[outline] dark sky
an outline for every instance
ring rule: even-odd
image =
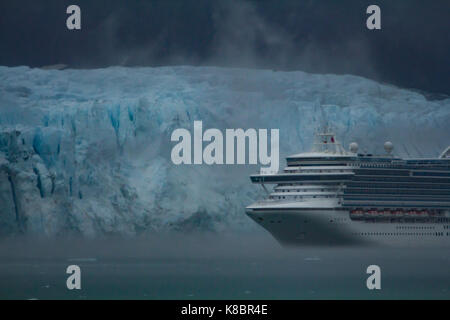
[[[412,0],[362,1],[330,0],[249,0],[245,1],[179,0],[0,0],[0,65],[14,66],[18,65],[41,66],[62,63],[74,68],[93,68],[114,65],[138,65],[153,66],[179,64],[231,66],[305,71],[319,73],[355,74],[404,87],[421,89],[429,92],[450,94],[450,0]],[[82,11],[82,31],[69,31],[66,27],[66,7],[71,4],[78,4]],[[382,30],[371,31],[366,28],[366,9],[371,3],[381,6]]]

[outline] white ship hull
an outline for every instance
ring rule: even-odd
[[[450,246],[450,230],[448,225],[440,223],[410,221],[406,220],[399,222],[365,220],[357,221],[350,219],[349,211],[331,208],[327,209],[301,208],[278,209],[262,208],[258,209],[252,208],[247,208],[247,215],[269,232],[283,245],[292,246],[302,245],[307,246],[343,246],[368,245],[409,246],[413,247],[422,246]]]

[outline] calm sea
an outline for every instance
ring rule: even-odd
[[[268,234],[256,234],[212,235],[156,235],[151,237],[130,239],[106,238],[93,240],[71,239],[33,239],[25,238],[7,239],[0,241],[0,299],[331,299],[450,299],[450,253],[448,249],[435,249],[369,248],[303,248],[287,249],[280,246]],[[66,268],[70,265],[78,265],[81,269],[81,290],[68,290],[66,286]],[[368,290],[366,286],[367,266],[376,264],[381,268],[381,290]]]

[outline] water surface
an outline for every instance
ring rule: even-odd
[[[0,299],[450,299],[450,255],[448,249],[359,248],[303,248],[287,249],[280,246],[269,236],[262,234],[244,235],[156,235],[152,237],[133,239],[108,238],[95,240],[67,239],[47,240],[22,238],[0,241]],[[73,264],[80,266],[82,274],[82,289],[69,291],[66,286],[66,267]],[[380,265],[382,290],[368,290],[366,286],[366,267],[373,264]]]

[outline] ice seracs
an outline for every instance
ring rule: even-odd
[[[202,121],[194,121],[193,146],[192,148],[191,135],[187,129],[182,128],[178,128],[173,131],[171,135],[171,141],[179,142],[172,148],[171,159],[175,165],[186,164],[200,164],[204,163],[209,165],[218,164],[220,165],[246,164],[246,159],[248,154],[248,164],[257,164],[259,159],[259,164],[269,165],[269,168],[261,168],[262,172],[276,172],[279,168],[279,129],[270,129],[270,149],[269,151],[268,132],[267,128],[258,130],[251,128],[244,130],[240,128],[236,129],[225,129],[225,141],[221,130],[214,128],[207,129],[203,134],[203,125]],[[203,148],[203,142],[209,143]],[[192,159],[192,149],[193,151],[193,162]]]
[[[226,128],[280,128],[280,157],[309,149],[315,129],[319,123],[317,101],[323,102],[326,114],[343,146],[355,141],[360,145],[359,150],[369,149],[375,153],[384,154],[383,141],[390,140],[395,146],[395,155],[405,157],[440,154],[448,146],[450,110],[450,99],[430,100],[420,93],[351,75],[328,75],[249,69],[181,66],[150,68],[115,67],[86,70],[44,70],[37,68],[0,66],[0,235],[22,231],[27,234],[54,235],[74,233],[86,236],[100,236],[104,234],[123,234],[130,235],[169,229],[249,231],[259,227],[242,212],[244,207],[265,193],[247,182],[248,176],[267,164],[254,165],[176,166],[171,160],[170,134],[177,128],[186,128],[192,131],[193,120],[202,120],[205,128],[216,128],[225,133]]]

